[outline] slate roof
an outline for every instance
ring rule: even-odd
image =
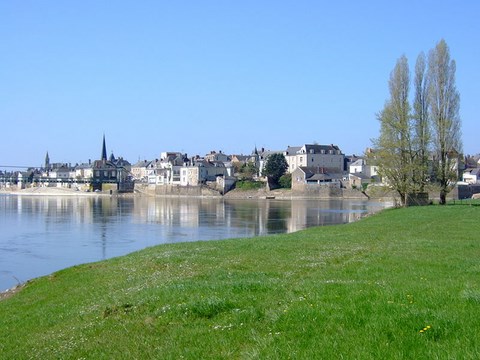
[[[335,151],[335,155],[340,150],[338,146],[332,144],[328,145],[310,144],[305,144],[302,146],[288,146],[286,152],[288,156],[305,153],[310,154],[321,154],[323,150],[325,153],[329,153],[330,149],[331,150]],[[303,153],[302,150],[306,150]]]

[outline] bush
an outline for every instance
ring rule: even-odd
[[[291,187],[292,181],[292,177],[290,173],[289,173],[281,176],[279,180],[279,184],[281,188],[290,189]]]
[[[266,185],[262,182],[249,180],[240,180],[236,182],[235,186],[237,189],[244,190],[257,190],[262,188]]]

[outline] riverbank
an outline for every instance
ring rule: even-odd
[[[282,189],[268,190],[265,188],[251,190],[233,189],[222,195],[219,191],[213,189],[207,186],[188,186],[166,185],[160,186],[141,184],[135,184],[135,193],[147,196],[162,197],[187,197],[210,198],[239,199],[278,199],[282,200],[303,199],[358,199],[367,200],[369,197],[364,193],[358,190],[353,189],[327,188],[319,188],[314,191],[303,192],[295,191],[288,189]]]
[[[232,199],[277,199],[281,200],[302,199],[355,199],[368,200],[368,196],[360,191],[351,189],[336,189],[333,193],[328,189],[321,189],[324,191],[318,191],[314,193],[305,193],[293,191],[289,189],[282,189],[268,190],[263,188],[256,190],[246,190],[234,189],[225,194],[223,198]]]
[[[103,192],[88,192],[75,190],[75,189],[59,187],[35,187],[31,188],[17,190],[0,190],[0,194],[14,195],[33,196],[101,196],[110,195],[109,193]]]
[[[17,294],[0,302],[2,340],[0,351],[5,358],[159,358],[299,358],[458,358],[475,359],[480,355],[480,320],[476,315],[480,301],[479,267],[480,244],[478,239],[480,207],[475,203],[471,205],[432,206],[403,209],[391,209],[348,225],[314,228],[292,234],[246,239],[162,245],[110,260],[73,267],[30,282]]]
[[[190,187],[171,187],[170,191],[166,191],[167,186],[160,187],[164,191],[147,191],[148,188],[140,189],[133,193],[125,193],[93,192],[78,191],[74,189],[59,187],[38,187],[12,191],[1,190],[0,194],[20,195],[27,196],[82,196],[143,196],[166,197],[188,197],[211,198],[213,197],[229,199],[278,199],[282,200],[301,199],[358,199],[367,200],[368,196],[358,190],[346,189],[339,189],[334,195],[327,191],[320,192],[313,194],[294,192],[289,189],[284,189],[268,190],[264,189],[252,190],[244,190],[234,189],[223,195],[210,189],[206,189]]]

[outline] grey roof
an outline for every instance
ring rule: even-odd
[[[215,161],[201,160],[202,161],[197,161],[195,162],[195,166],[202,167],[225,167],[225,165],[223,162],[219,161]]]
[[[361,166],[366,165],[366,161],[363,159],[359,159],[350,164],[350,166]]]
[[[142,167],[147,167],[152,161],[145,160],[141,160],[139,161],[132,166],[133,167],[137,168]]]
[[[350,173],[349,176],[352,177],[356,177],[360,179],[370,179],[373,177],[368,176],[363,173]]]
[[[312,144],[314,145],[309,144],[305,144],[306,151],[309,152],[313,149],[314,153],[320,153],[322,149],[323,150],[327,151],[332,150],[336,150],[336,151],[340,150],[338,146],[332,144],[330,145],[322,145]]]
[[[330,174],[315,174],[308,178],[306,179],[311,180],[325,180],[332,179],[332,176],[328,175]]]
[[[275,154],[282,154],[285,152],[281,151],[275,151],[268,150],[264,151],[260,153],[260,157],[261,159],[265,159],[269,156]]]
[[[86,163],[81,163],[83,164],[79,164],[75,166],[75,169],[85,169],[92,168],[92,164]]]
[[[252,155],[233,155],[230,157],[234,158],[234,156],[237,160],[242,161],[246,161],[252,157]]]
[[[474,175],[478,175],[476,176],[480,175],[480,168],[470,168],[468,169],[467,169],[463,172],[464,174],[468,173]]]
[[[305,148],[305,153],[311,153],[318,154],[322,153],[322,150],[326,152],[332,150],[336,151],[340,151],[339,147],[336,145],[331,144],[329,145],[309,144],[305,144],[302,146],[295,146],[291,147],[289,146],[286,151],[287,155],[291,155],[300,154],[302,149]]]
[[[286,152],[287,155],[293,155],[297,153],[299,150],[300,152],[301,146],[292,146],[294,147],[288,146]]]
[[[299,167],[296,169],[299,169],[305,173],[305,178],[308,179],[316,175],[327,175],[329,174],[325,173],[323,168],[315,167]]]

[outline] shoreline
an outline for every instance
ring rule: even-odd
[[[325,194],[309,194],[294,192],[288,189],[278,189],[269,191],[264,189],[256,190],[239,190],[235,189],[230,191],[223,195],[214,196],[208,195],[196,195],[177,193],[173,194],[157,194],[145,192],[120,193],[116,192],[111,193],[107,192],[85,192],[67,188],[47,187],[40,187],[18,190],[10,190],[0,189],[0,195],[29,196],[77,196],[81,197],[130,196],[136,197],[141,196],[157,198],[186,197],[210,198],[215,197],[221,199],[240,199],[285,200],[307,199],[318,200],[340,199],[350,200],[354,199],[365,200],[369,200],[369,197],[362,193],[357,191],[345,189],[341,196]],[[373,200],[383,200],[374,198]]]
[[[4,290],[0,290],[0,301],[7,299],[13,296],[19,292],[23,289],[25,285],[28,281],[24,283],[16,285],[14,287]]]
[[[460,358],[475,343],[477,320],[472,314],[477,310],[474,267],[479,263],[474,250],[480,249],[475,237],[479,229],[480,206],[427,206],[385,211],[349,226],[337,225],[313,229],[304,232],[232,241],[173,244],[148,249],[94,265],[83,264],[28,283],[13,296],[0,303],[4,317],[0,330],[5,336],[2,343],[2,353],[5,358],[28,358],[34,348],[39,358],[79,358],[95,354],[120,359],[124,353],[137,358],[156,358],[160,352],[164,357],[175,358],[243,357],[253,354],[261,356],[291,354],[292,344],[304,347],[299,358],[316,358],[320,347],[325,358],[330,358],[343,351],[346,357],[356,357],[359,346],[365,356],[378,353],[405,354],[405,343],[415,344],[409,354],[443,356],[447,348],[450,356]],[[445,257],[453,242],[458,256]],[[184,352],[192,346],[192,338],[198,339],[195,352]],[[340,336],[342,348],[335,346]],[[258,349],[259,342],[268,346]],[[300,344],[297,339],[308,339]],[[468,354],[477,354],[474,349]]]
[[[97,192],[82,192],[71,189],[53,188],[35,188],[31,189],[26,189],[18,191],[10,191],[0,190],[0,196],[11,197],[20,197],[24,196],[33,198],[48,197],[52,198],[57,197],[74,198],[78,195],[78,198],[99,197],[106,199],[106,196],[111,197],[144,197],[159,198],[166,197],[170,198],[173,196],[155,196],[143,193],[112,194]],[[292,194],[287,190],[282,190],[279,189],[268,192],[264,190],[258,191],[251,191],[235,190],[228,194],[219,198],[226,201],[233,200],[273,201],[276,200],[282,201],[307,200],[353,200],[357,199],[363,201],[368,201],[368,198],[346,198],[334,197],[326,198],[307,196],[300,194]],[[0,289],[0,300],[10,297],[18,292],[27,284],[29,280],[22,282],[18,282],[14,285]],[[385,199],[370,199],[370,201],[377,202],[386,202]],[[187,198],[187,196],[178,195],[172,197],[181,198]]]
[[[88,192],[70,189],[66,188],[61,188],[40,187],[36,188],[31,188],[19,190],[6,190],[4,189],[0,190],[0,195],[30,196],[85,196],[89,197],[96,196],[100,196],[123,195],[121,194],[112,194],[104,192]]]

